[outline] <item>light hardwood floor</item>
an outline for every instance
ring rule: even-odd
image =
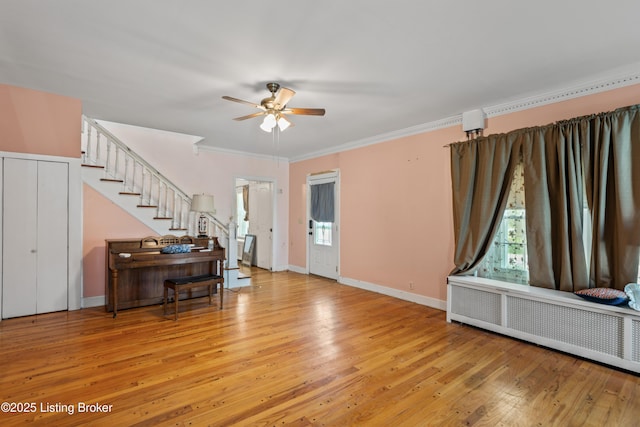
[[[286,272],[274,273],[253,269],[252,286],[225,292],[225,306],[222,311],[203,298],[182,303],[179,321],[163,316],[161,306],[121,311],[115,320],[102,307],[0,321],[0,401],[13,403],[13,410],[34,402],[33,413],[0,413],[0,426],[31,424],[39,425],[146,426],[441,426],[631,426],[640,424],[640,377],[547,349],[458,324],[446,324],[444,312],[315,277]],[[81,412],[82,406],[98,403],[110,412]]]

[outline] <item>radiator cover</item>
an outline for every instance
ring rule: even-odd
[[[450,276],[448,280],[447,322],[455,321],[471,325],[600,362],[623,369],[640,373],[640,313],[625,306],[618,307],[588,302],[572,293],[506,283],[494,280],[474,277]]]

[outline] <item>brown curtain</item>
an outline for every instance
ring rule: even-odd
[[[245,212],[244,222],[245,221],[249,221],[249,185],[246,185],[242,187],[243,204],[243,208]]]
[[[529,285],[567,291],[574,291],[588,287],[587,267],[583,241],[583,221],[584,193],[580,141],[584,131],[584,123],[572,122],[563,124],[530,129],[521,133],[523,149],[527,250],[529,266]]]
[[[638,105],[591,117],[592,129],[590,136],[593,142],[584,145],[585,180],[589,207],[592,213],[593,234],[590,278],[592,287],[608,287],[623,289],[626,284],[637,281],[640,239],[640,107]]]
[[[456,246],[454,260],[456,267],[451,274],[471,274],[481,261],[493,239],[503,213],[513,166],[521,151],[524,164],[528,256],[531,285],[569,291],[592,287],[614,287],[623,290],[625,283],[636,282],[640,249],[640,105],[592,116],[587,116],[542,127],[518,130],[507,134],[487,137],[451,145],[454,229]],[[591,272],[588,277],[583,240],[583,213],[585,192],[592,219]]]
[[[520,147],[517,135],[500,134],[451,145],[451,165],[453,196],[453,211],[455,242],[455,253],[454,260],[456,267],[450,274],[468,275],[473,273],[487,252],[495,236],[503,215],[514,170],[518,160]]]

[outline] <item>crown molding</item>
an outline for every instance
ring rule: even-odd
[[[640,84],[640,62],[623,69],[619,69],[602,78],[580,83],[575,83],[568,87],[560,89],[482,108],[489,118],[542,106],[611,90],[635,84]],[[423,124],[346,143],[329,149],[316,151],[288,160],[293,163],[363,147],[391,140],[446,128],[462,124],[462,113],[457,115]]]
[[[381,134],[343,144],[329,149],[321,150],[290,159],[292,163],[341,152],[363,147],[395,139],[436,130],[450,127],[455,125],[462,124],[462,114],[426,123],[394,131]]]
[[[607,78],[579,84],[575,84],[568,88],[536,95],[509,102],[483,108],[487,117],[493,117],[555,103],[611,90],[631,85],[640,83],[640,65],[639,68],[630,74],[619,76],[611,76]]]

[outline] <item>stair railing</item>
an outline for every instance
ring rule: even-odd
[[[93,119],[83,116],[82,128],[83,136],[83,164],[102,167],[104,171],[104,179],[112,181],[121,182],[123,187],[121,194],[139,196],[139,207],[156,209],[156,219],[171,221],[171,230],[184,231],[193,235],[197,234],[196,225],[199,214],[191,211],[191,197],[174,184],[123,142]],[[229,238],[229,228],[213,215],[205,213],[208,222],[208,228],[215,236]]]

